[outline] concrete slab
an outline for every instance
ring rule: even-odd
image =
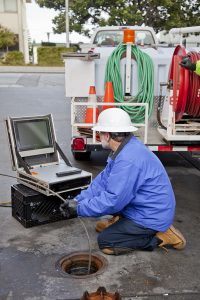
[[[76,251],[88,251],[88,242],[85,232],[78,219],[63,221],[26,229],[12,217],[10,208],[0,208],[0,299],[52,300],[57,299],[79,299],[85,290],[93,292],[100,286],[105,286],[108,291],[114,292],[118,290],[121,294],[123,300],[140,299],[162,299],[195,300],[200,299],[200,268],[199,251],[200,231],[198,230],[200,218],[200,187],[199,183],[200,175],[197,169],[177,153],[161,153],[157,155],[163,163],[170,177],[175,193],[177,201],[176,215],[174,224],[182,231],[187,240],[187,248],[181,252],[170,248],[168,252],[158,248],[153,252],[136,251],[124,256],[104,256],[108,262],[108,266],[102,274],[85,279],[78,279],[63,277],[55,268],[56,261],[64,255]],[[0,134],[1,138],[0,149],[0,172],[13,174],[11,170],[3,120],[8,115],[29,115],[53,112],[58,141],[67,155],[76,166],[93,172],[94,176],[103,168],[106,162],[106,153],[93,153],[90,162],[75,162],[70,152],[70,107],[69,102],[64,96],[64,83],[59,76],[49,75],[40,77],[37,85],[32,85],[27,78],[12,77],[9,83],[9,75],[6,80],[8,85],[18,80],[23,80],[24,84],[22,89],[11,87],[0,89]],[[100,254],[96,241],[97,235],[94,229],[96,218],[84,218],[84,223],[90,235],[92,252]],[[0,202],[10,201],[10,186],[17,181],[1,177],[0,182]],[[57,81],[59,86],[53,84]],[[1,75],[0,82],[3,82]]]

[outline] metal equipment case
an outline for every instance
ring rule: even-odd
[[[52,114],[48,114],[50,115],[22,117],[8,117],[6,123],[12,162],[13,170],[16,170],[19,183],[20,183],[47,196],[52,196],[55,192],[60,194],[78,190],[84,189],[91,183],[92,174],[82,170],[72,167],[69,161],[62,151],[56,140]],[[62,160],[59,159],[61,155]]]

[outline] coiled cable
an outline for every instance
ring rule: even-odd
[[[148,103],[149,110],[148,111],[149,118],[152,112],[154,99],[154,69],[153,62],[149,55],[140,50],[136,45],[131,45],[131,51],[132,57],[134,57],[137,63],[138,79],[138,91],[136,95],[131,97],[126,100],[126,102],[131,103]],[[112,53],[108,59],[106,67],[105,78],[105,82],[112,81],[113,85],[115,102],[124,103],[124,97],[120,67],[120,61],[124,56],[126,52],[126,44],[119,44],[118,46]],[[144,122],[145,116],[145,106],[121,106],[130,116],[133,123],[139,123]]]

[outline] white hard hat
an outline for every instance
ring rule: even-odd
[[[98,122],[97,123],[92,129],[96,131],[105,132],[133,132],[139,129],[135,127],[132,124],[130,117],[127,112],[119,108],[110,108],[101,112],[98,118]]]

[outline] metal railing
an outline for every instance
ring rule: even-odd
[[[127,102],[121,103],[111,103],[105,102],[107,103],[101,102],[95,102],[97,103],[90,102],[84,101],[86,102],[75,102],[76,97],[73,97],[71,103],[71,116],[72,136],[74,131],[74,127],[80,127],[84,128],[92,127],[96,124],[95,119],[96,121],[96,108],[98,107],[105,106],[120,107],[129,106],[133,107],[142,106],[145,108],[144,123],[132,123],[133,126],[138,127],[144,127],[144,144],[147,144],[148,130],[148,103],[125,103]],[[93,108],[93,123],[83,123],[75,122],[76,116],[76,109],[74,109],[78,106],[84,106],[88,107]],[[92,139],[93,143],[97,143],[96,137],[96,133],[94,130],[92,134]]]

